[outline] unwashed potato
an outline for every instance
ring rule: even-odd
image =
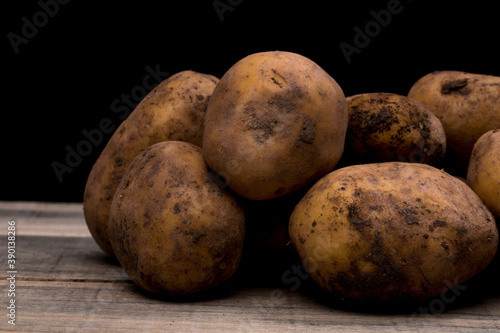
[[[495,255],[498,245],[498,231],[494,218],[479,198],[465,183],[436,168],[423,164],[396,162],[386,162],[349,166],[332,172],[320,179],[308,192],[295,208],[290,220],[289,231],[292,242],[314,281],[329,294],[337,298],[369,304],[408,302],[420,300],[438,295],[456,284],[461,284],[484,269]]]
[[[440,165],[445,155],[446,147],[446,136],[442,125],[438,118],[420,103],[408,97],[391,93],[366,93],[347,97],[349,112],[349,122],[346,139],[346,151],[359,163],[398,161],[405,161],[435,165]]]
[[[203,154],[208,164],[214,171],[225,179],[230,188],[243,197],[254,200],[272,199],[298,190],[333,169],[342,155],[347,125],[347,106],[344,94],[334,79],[315,63],[306,57],[290,52],[277,51],[252,54],[240,60],[226,72],[215,89],[208,106],[203,141]]]
[[[483,134],[475,144],[472,153],[467,175],[467,183],[482,200],[496,217],[500,220],[500,129],[496,129]]]
[[[170,77],[162,82],[148,94],[114,133],[93,166],[87,180],[83,201],[84,211],[86,222],[92,236],[103,251],[112,256],[114,255],[109,239],[108,228],[110,205],[117,186],[130,163],[142,150],[155,143],[168,140],[177,140],[189,142],[201,146],[206,108],[209,99],[218,81],[216,77],[191,71],[182,71]]]
[[[436,71],[428,74],[421,78],[411,87],[408,96],[422,103],[441,120],[447,136],[447,147],[452,163],[459,163],[466,170],[474,144],[480,136],[490,130],[500,128],[500,76],[475,74],[457,71]]]
[[[118,187],[112,202],[109,227],[111,243],[118,260],[131,279],[140,287],[150,292],[171,295],[190,294],[210,289],[228,280],[237,270],[241,257],[245,231],[245,223],[244,212],[234,197],[220,187],[213,179],[202,156],[201,148],[188,143],[176,141],[168,141],[155,144],[146,149],[133,160]]]

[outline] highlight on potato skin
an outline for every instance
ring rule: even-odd
[[[254,200],[265,200],[280,197],[304,187],[333,169],[342,155],[347,125],[347,104],[342,90],[335,80],[319,66],[308,58],[291,52],[273,51],[252,54],[240,60],[225,73],[216,87],[208,105],[203,141],[203,152],[208,164],[213,171],[223,177],[231,189],[242,197]]]
[[[335,298],[367,303],[396,303],[417,301],[438,295],[449,288],[451,282],[460,284],[482,271],[494,257],[498,247],[498,231],[495,220],[484,204],[466,184],[452,176],[434,167],[422,164],[395,162],[386,162],[351,166],[335,170],[318,181],[301,200],[295,208],[290,219],[289,232],[293,244],[312,278],[322,290]]]
[[[214,76],[191,71],[183,71],[169,77],[163,81],[146,96],[120,125],[110,139],[91,169],[85,187],[83,201],[85,219],[90,232],[94,239],[101,249],[109,255],[114,257],[114,252],[110,243],[108,229],[110,207],[113,196],[119,183],[131,161],[144,149],[155,143],[168,140],[178,140],[192,143],[201,147],[205,114],[208,101],[218,81]]]

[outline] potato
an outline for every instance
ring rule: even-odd
[[[224,178],[231,189],[242,197],[254,200],[263,200],[276,198],[298,190],[333,169],[342,155],[347,125],[347,106],[343,92],[334,79],[315,63],[306,57],[290,52],[275,51],[252,54],[242,59],[232,66],[223,76],[215,89],[207,109],[205,128],[203,139],[203,154],[211,169]]]
[[[447,139],[447,147],[452,163],[459,163],[466,171],[474,143],[478,140],[480,136],[490,130],[500,128],[500,77],[488,75],[475,74],[456,71],[437,71],[426,75],[418,80],[410,89],[408,96],[422,103],[441,120],[446,133]]]
[[[498,231],[494,218],[478,197],[466,184],[441,170],[424,164],[397,162],[387,162],[351,166],[333,171],[317,181],[295,208],[290,219],[289,231],[292,242],[313,280],[330,296],[364,304],[397,304],[421,300],[438,295],[452,286],[462,283],[483,270],[494,256],[498,246]]]
[[[133,160],[118,187],[112,202],[109,227],[111,244],[118,260],[130,278],[140,287],[150,292],[168,295],[185,295],[207,290],[227,281],[237,270],[241,257],[245,231],[245,223],[244,212],[234,197],[224,190],[213,180],[202,155],[201,148],[188,143],[177,141],[168,141],[155,144],[146,149]]]
[[[366,93],[348,97],[349,121],[346,139],[346,153],[349,152],[358,163],[356,164],[374,162],[405,161],[435,165],[440,165],[444,157],[446,149],[446,136],[442,125],[438,118],[420,103],[408,97],[391,93]]]
[[[137,154],[154,143],[169,140],[177,140],[189,142],[201,147],[205,114],[208,101],[218,80],[216,77],[191,71],[183,71],[171,76],[162,82],[146,96],[130,115],[125,119],[112,136],[93,166],[87,180],[83,200],[84,212],[87,225],[93,237],[102,250],[113,257],[114,253],[109,240],[108,229],[109,213],[111,202],[117,186],[130,163]]]
[[[478,196],[480,197],[496,218],[500,219],[500,133],[500,129],[496,129],[483,134],[475,144],[472,152],[467,174],[467,183]]]

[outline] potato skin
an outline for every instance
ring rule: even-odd
[[[438,118],[420,103],[408,97],[391,93],[366,93],[347,97],[349,112],[349,123],[346,138],[346,150],[358,164],[362,163],[396,161],[405,161],[435,165],[440,165],[445,156],[446,146],[446,136],[442,125]]]
[[[203,141],[203,152],[209,166],[226,180],[230,188],[243,197],[254,200],[263,200],[277,198],[302,188],[314,180],[332,170],[342,155],[347,125],[347,106],[343,92],[334,79],[310,59],[294,53],[279,51],[252,54],[240,60],[226,72],[215,89],[208,106]]]
[[[437,71],[428,74],[418,80],[410,89],[408,96],[422,103],[441,120],[447,136],[447,146],[451,160],[456,161],[466,168],[469,161],[473,146],[480,136],[490,130],[500,128],[500,77],[455,71]]]
[[[342,299],[365,302],[371,304],[415,301],[438,295],[455,284],[462,283],[484,269],[494,256],[498,246],[498,231],[493,217],[475,193],[463,182],[436,168],[422,164],[395,162],[386,162],[351,166],[336,170],[325,176],[315,184],[295,208],[290,219],[289,231],[292,242],[314,281],[327,292]]]
[[[244,212],[234,197],[220,187],[212,178],[202,155],[201,148],[188,143],[176,141],[168,141],[155,144],[146,149],[133,160],[118,187],[112,202],[109,227],[111,244],[121,265],[132,280],[140,287],[150,292],[169,295],[179,295],[190,294],[209,289],[219,285],[230,278],[236,271],[240,262],[245,232],[245,223]]]
[[[472,189],[483,201],[497,219],[500,219],[500,133],[500,129],[496,129],[483,134],[475,144],[472,152],[467,174],[467,183]]]
[[[109,255],[114,255],[109,239],[108,230],[109,213],[111,202],[117,186],[130,163],[141,151],[154,143],[169,140],[181,140],[201,146],[205,114],[208,101],[218,80],[215,76],[190,71],[183,71],[173,75],[162,82],[156,87],[141,101],[128,118],[124,120],[114,133],[94,164],[88,177],[84,192],[83,203],[86,222],[91,234],[101,249]]]

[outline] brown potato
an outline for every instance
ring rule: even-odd
[[[446,136],[442,125],[438,118],[420,103],[408,97],[390,93],[366,93],[347,97],[349,112],[349,123],[346,138],[346,151],[358,164],[362,163],[396,161],[405,161],[435,165],[440,165],[445,155],[446,147]]]
[[[208,106],[203,141],[203,152],[209,166],[225,179],[230,188],[243,197],[255,200],[272,199],[298,190],[333,169],[342,155],[347,125],[347,106],[343,92],[334,79],[310,59],[294,53],[277,51],[252,54],[240,60],[226,72],[215,89]]]
[[[490,130],[500,128],[500,77],[488,75],[475,74],[456,71],[437,71],[426,75],[418,80],[410,89],[408,96],[422,103],[441,120],[447,136],[447,147],[449,154],[450,164],[459,163],[462,169],[466,171],[473,146],[480,136]]]
[[[500,129],[496,129],[483,134],[475,144],[472,152],[467,175],[467,183],[472,189],[483,201],[493,214],[500,220],[500,133]]]
[[[109,213],[111,202],[117,186],[130,163],[141,151],[154,143],[169,140],[177,140],[189,142],[201,147],[205,114],[208,101],[218,80],[216,77],[191,71],[184,71],[176,74],[163,81],[147,95],[129,116],[118,128],[105,147],[93,166],[86,184],[83,201],[86,222],[91,234],[103,251],[110,255],[114,255],[109,239],[108,230]]]
[[[351,166],[331,172],[316,183],[296,206],[290,219],[289,231],[291,239],[310,275],[321,288],[335,297],[370,304],[415,301],[435,296],[450,288],[467,280],[482,271],[494,257],[498,247],[498,231],[494,218],[478,197],[466,184],[441,170],[424,164],[396,162],[386,162]]]
[[[241,257],[245,231],[245,223],[244,212],[234,197],[220,187],[212,178],[202,155],[201,148],[188,143],[176,141],[168,141],[155,144],[146,149],[133,160],[118,187],[111,205],[109,229],[111,244],[121,265],[132,280],[140,287],[150,292],[171,295],[190,294],[210,289],[228,280],[237,270]]]

